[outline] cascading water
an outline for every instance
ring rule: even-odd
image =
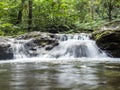
[[[102,51],[98,48],[95,42],[96,41],[94,41],[90,39],[90,35],[88,34],[82,33],[80,34],[76,35],[78,34],[73,35],[69,34],[71,35],[58,35],[59,37],[59,45],[55,47],[51,50],[45,53],[45,55],[42,55],[47,58],[49,57],[50,58],[79,58],[83,57],[94,58],[98,58],[107,57],[107,55]]]
[[[36,52],[38,53],[37,57],[44,58],[79,58],[83,57],[94,58],[98,58],[107,57],[107,55],[102,51],[98,48],[95,42],[95,41],[90,39],[90,35],[88,34],[82,33],[80,34],[73,34],[75,35],[69,34],[58,34],[56,35],[59,42],[59,45],[55,46],[54,48],[50,50],[46,50],[46,49],[42,47],[43,48],[37,48]],[[14,41],[12,46],[13,46],[14,53],[14,57],[17,58],[23,58],[30,57],[30,55],[28,55],[27,51],[24,44],[28,41],[24,40],[17,40],[15,41]]]
[[[11,43],[13,50],[14,57],[15,59],[20,58],[26,58],[27,57],[26,54],[24,44],[26,41],[27,40],[19,40],[11,39],[12,43]]]

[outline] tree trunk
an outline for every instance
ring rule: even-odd
[[[113,6],[112,5],[112,1],[110,0],[108,4],[108,17],[110,22],[112,19],[112,12]]]
[[[28,18],[28,31],[31,31],[32,29],[32,6],[33,2],[34,1],[30,0],[27,2],[29,3],[29,7]]]
[[[94,6],[91,6],[91,17],[93,21],[94,19]]]
[[[24,0],[21,0],[21,3],[19,12],[18,12],[16,24],[20,24],[22,21],[22,14],[23,10]]]

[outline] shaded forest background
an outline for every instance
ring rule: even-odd
[[[0,0],[0,35],[4,36],[5,35],[16,35],[21,34],[27,32],[34,31],[38,31],[56,33],[62,33],[60,32],[66,33],[79,32],[83,30],[89,31],[90,30],[94,29],[94,30],[102,25],[107,22],[120,19],[120,0]]]

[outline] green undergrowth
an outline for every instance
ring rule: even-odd
[[[54,25],[48,25],[45,27],[40,28],[38,29],[34,28],[30,31],[27,31],[27,28],[23,27],[25,26],[18,25],[14,25],[10,23],[1,23],[0,26],[0,36],[15,36],[23,34],[28,32],[37,31],[45,32],[54,33],[64,33],[68,34],[73,33],[80,33],[82,32],[89,33],[94,31],[98,29],[97,28],[101,27],[104,23],[104,21],[93,21],[85,23],[80,23],[78,22],[73,25],[58,25],[52,24]]]

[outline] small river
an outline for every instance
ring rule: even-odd
[[[80,59],[70,60],[45,60],[41,60],[33,58],[29,60],[28,59],[1,61],[0,62],[0,90],[120,90],[120,60],[118,59],[101,59],[103,60],[97,59],[83,59],[85,58],[78,60]]]

